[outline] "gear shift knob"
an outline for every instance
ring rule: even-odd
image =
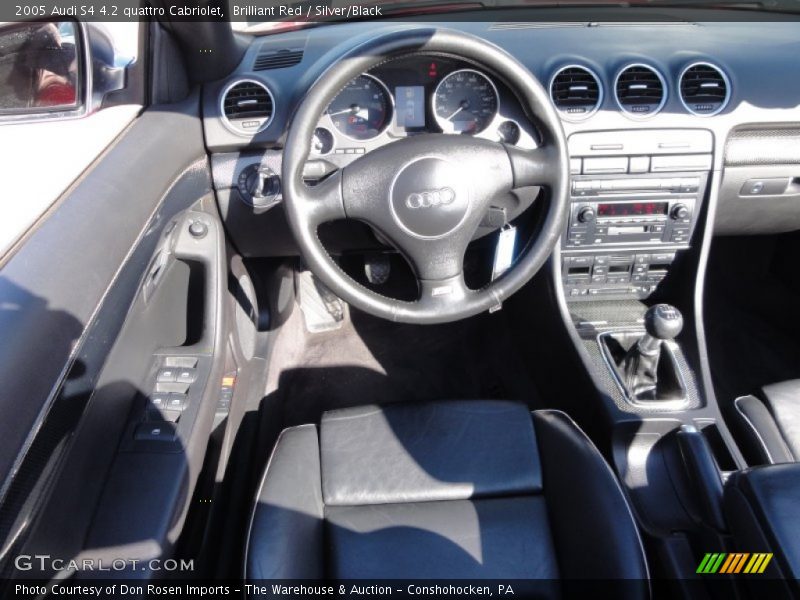
[[[650,336],[659,340],[671,340],[678,336],[682,330],[683,326],[683,317],[678,309],[668,304],[656,304],[648,309],[644,317],[644,323],[646,331]]]
[[[655,356],[659,354],[662,341],[671,340],[679,334],[683,327],[683,319],[679,309],[667,304],[658,304],[649,308],[644,317],[644,322],[646,333],[639,341],[637,346],[641,354],[649,356]]]

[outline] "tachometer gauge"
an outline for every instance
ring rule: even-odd
[[[338,131],[349,138],[362,141],[374,138],[384,131],[392,119],[392,98],[390,93],[383,83],[371,75],[360,75],[348,83],[346,87],[331,101],[326,112]]]
[[[465,69],[451,72],[439,84],[434,92],[433,104],[435,119],[445,133],[462,133],[471,135],[482,132],[491,122],[497,113],[499,102],[497,90],[491,80],[480,72],[470,69]]]

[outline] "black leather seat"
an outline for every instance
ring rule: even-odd
[[[771,590],[770,598],[793,597],[800,595],[800,487],[800,464],[783,464],[756,467],[733,473],[726,483],[724,501],[726,516],[736,543],[736,548],[747,551],[751,556],[749,560],[758,562],[758,557],[752,558],[757,553],[774,553],[771,559],[762,558],[759,565],[764,567],[763,576],[768,577],[779,577],[786,580],[785,594],[777,587]]]
[[[305,425],[284,430],[269,460],[258,494],[249,536],[246,575],[249,580],[288,579],[415,579],[436,578],[459,579],[490,578],[537,580],[544,597],[558,594],[562,579],[627,579],[616,596],[637,598],[649,596],[648,574],[641,541],[628,504],[608,465],[590,441],[565,414],[554,411],[529,412],[523,404],[500,401],[454,401],[413,405],[371,406],[327,412],[319,425]]]
[[[744,433],[743,448],[751,464],[774,464],[800,461],[800,380],[792,380],[765,386],[758,396],[743,396],[735,400],[735,406],[741,421],[741,429]]]

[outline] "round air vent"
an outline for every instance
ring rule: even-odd
[[[730,82],[723,71],[710,63],[700,62],[689,65],[683,71],[679,79],[680,97],[685,108],[690,112],[699,116],[711,116],[717,114],[724,109],[730,97]]]
[[[615,92],[617,101],[622,110],[635,118],[646,118],[659,112],[666,102],[667,94],[665,81],[661,74],[652,67],[642,64],[632,64],[621,70],[615,81]]]
[[[561,113],[568,119],[577,120],[588,118],[597,111],[602,102],[603,94],[602,86],[598,77],[594,72],[585,67],[574,65],[569,65],[560,69],[553,77],[550,84],[550,93],[552,101]]]
[[[233,131],[242,134],[254,134],[264,129],[271,123],[274,113],[274,98],[268,87],[262,83],[254,80],[239,80],[226,88],[222,95],[221,108],[224,120]]]

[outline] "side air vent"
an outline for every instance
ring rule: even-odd
[[[730,84],[726,75],[717,67],[708,63],[694,63],[686,68],[682,73],[679,81],[680,89],[680,97],[686,109],[693,114],[701,116],[711,116],[717,114],[727,105],[730,95]]]
[[[254,63],[253,70],[257,71],[286,68],[299,64],[302,60],[304,52],[302,48],[296,49],[285,48],[285,49],[265,51],[259,54]]]
[[[241,80],[230,85],[222,95],[222,113],[227,124],[238,133],[252,134],[264,129],[271,123],[274,113],[274,99],[272,93],[263,83],[252,80]]]
[[[642,118],[654,115],[660,111],[666,101],[666,84],[661,74],[650,66],[639,64],[626,66],[618,75],[615,82],[615,92],[617,101],[622,110],[632,116]]]
[[[593,114],[599,107],[602,101],[603,93],[599,78],[590,70],[584,67],[570,65],[559,70],[554,76],[550,85],[550,93],[552,101],[565,117],[572,119],[584,119]]]

